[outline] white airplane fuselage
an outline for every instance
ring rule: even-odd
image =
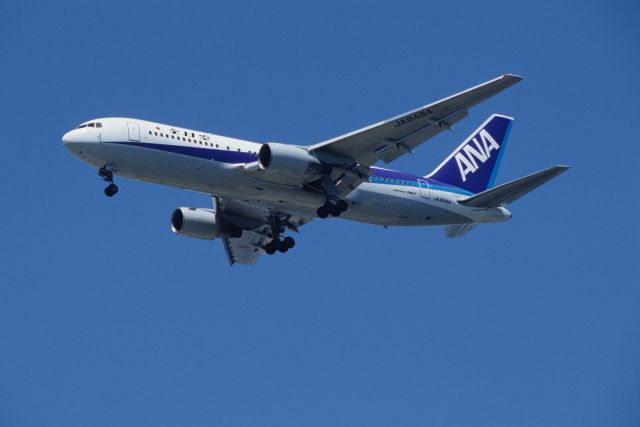
[[[261,144],[168,125],[130,118],[102,118],[92,120],[93,127],[86,126],[74,129],[65,134],[62,141],[65,147],[80,159],[97,168],[108,167],[117,175],[242,201],[280,211],[310,217],[316,217],[316,209],[326,201],[326,196],[297,184],[290,185],[265,181],[248,172],[245,166],[257,160]],[[387,226],[420,226],[500,222],[511,218],[510,212],[503,207],[475,208],[459,204],[458,200],[469,197],[471,193],[419,176],[379,168],[371,167],[372,176],[345,197],[350,207],[340,216],[351,220]]]

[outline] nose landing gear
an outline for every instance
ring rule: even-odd
[[[105,195],[108,197],[113,197],[118,191],[118,186],[113,183],[113,179],[114,169],[108,165],[104,165],[106,166],[101,167],[99,171],[99,175],[103,180],[109,184],[104,190]]]
[[[107,197],[111,197],[115,195],[118,191],[118,186],[112,183],[111,182],[104,190],[104,192]]]

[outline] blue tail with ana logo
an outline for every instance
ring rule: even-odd
[[[427,177],[443,183],[455,186],[473,193],[479,193],[493,186],[501,158],[504,152],[509,132],[514,118],[498,114],[493,114],[477,129]]]

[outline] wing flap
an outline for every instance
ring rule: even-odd
[[[221,239],[230,265],[238,264],[245,265],[254,265],[265,251],[263,247],[273,239],[275,234],[283,236],[287,228],[298,233],[300,227],[311,221],[311,218],[274,211],[262,206],[250,205],[233,199],[213,197],[214,205],[219,204],[222,209],[223,220],[242,230],[240,237],[231,237]],[[273,233],[274,221],[278,221],[279,233]]]
[[[266,242],[266,238],[262,235],[249,230],[244,230],[240,238],[224,238],[223,243],[228,259],[230,265],[238,264],[247,265],[254,265],[263,252],[262,247]]]
[[[475,228],[477,224],[461,224],[457,225],[450,225],[444,227],[445,236],[449,238],[458,238],[462,236],[470,231]]]

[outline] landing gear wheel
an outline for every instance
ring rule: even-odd
[[[319,207],[316,212],[318,217],[323,219],[328,217],[329,215],[329,211],[326,206],[327,205],[322,205],[324,206]]]
[[[110,183],[104,190],[104,192],[107,197],[112,197],[118,192],[118,188],[116,184]]]
[[[290,249],[294,247],[295,245],[295,240],[291,237],[288,236],[283,239],[282,244],[283,245],[288,249]]]
[[[329,212],[332,216],[336,217],[340,216],[341,212],[337,207],[336,205],[332,204],[327,204],[327,207]]]
[[[279,252],[284,253],[286,253],[289,249],[289,247],[285,245],[280,242],[280,243],[277,248]]]
[[[336,209],[341,213],[347,211],[349,206],[347,202],[344,200],[339,200],[335,205]]]
[[[274,244],[272,243],[267,243],[263,248],[265,252],[269,255],[271,255],[275,254],[276,250],[276,248]]]

